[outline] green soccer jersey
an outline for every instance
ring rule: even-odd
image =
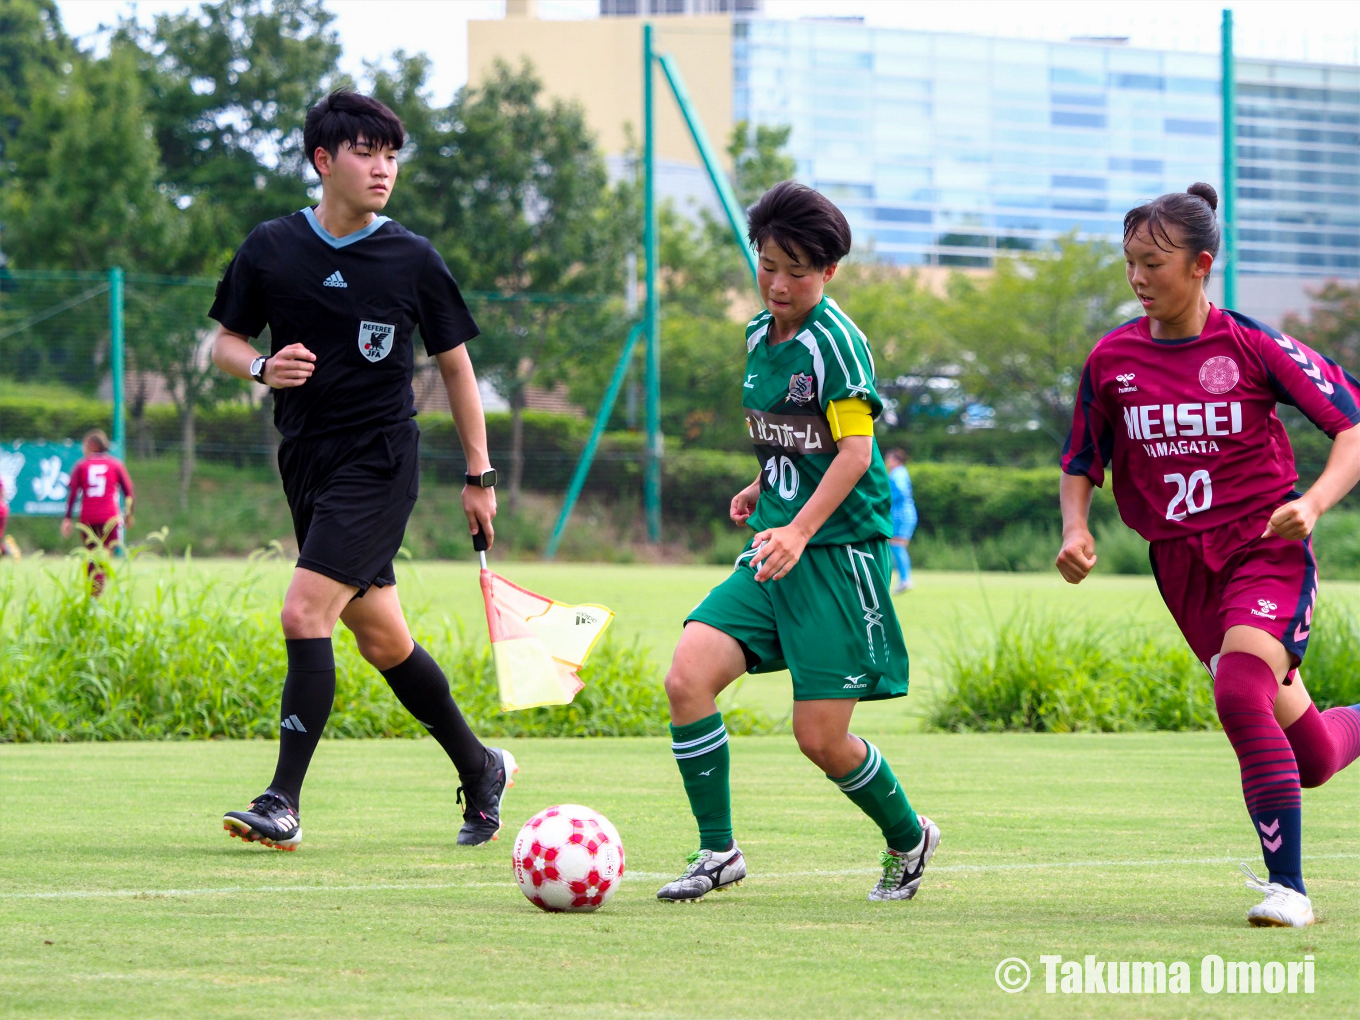
[[[746,330],[748,353],[743,392],[743,408],[761,470],[761,495],[748,524],[757,531],[789,524],[814,492],[837,452],[826,413],[829,402],[858,397],[867,401],[876,419],[884,407],[875,387],[874,366],[865,336],[831,298],[823,297],[790,341],[771,346],[766,338],[772,319],[767,310],[752,320]],[[821,545],[854,543],[892,535],[890,490],[885,466],[875,441],[870,467],[809,543]]]

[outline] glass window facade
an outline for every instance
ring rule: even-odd
[[[882,261],[908,265],[989,266],[1000,253],[1043,248],[1067,231],[1119,241],[1124,211],[1140,202],[1201,179],[1217,185],[1222,180],[1219,64],[1213,55],[1138,50],[1095,42],[1047,43],[874,27],[850,21],[784,21],[755,18],[734,23],[734,117],[755,122],[791,126],[790,147],[799,177],[835,199],[848,214],[859,248],[869,246]],[[1241,60],[1238,65],[1239,273],[1354,276],[1360,271],[1360,68]]]

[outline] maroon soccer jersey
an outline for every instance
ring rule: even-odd
[[[69,485],[67,516],[71,515],[77,496],[81,499],[79,522],[86,524],[101,524],[118,516],[119,510],[117,499],[119,488],[128,497],[133,497],[133,487],[124,465],[116,458],[103,452],[81,459],[72,470]]]
[[[1212,308],[1201,335],[1185,340],[1153,340],[1146,316],[1126,323],[1101,339],[1087,359],[1061,464],[1065,473],[1086,476],[1101,486],[1106,464],[1112,468],[1116,501],[1123,521],[1149,541],[1182,537],[1249,516],[1267,514],[1286,501],[1297,479],[1292,449],[1274,408],[1277,402],[1291,403],[1330,438],[1360,422],[1360,384],[1333,362],[1269,327],[1238,313]]]

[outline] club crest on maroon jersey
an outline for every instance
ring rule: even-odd
[[[1212,394],[1223,394],[1234,388],[1240,379],[1240,373],[1237,365],[1231,357],[1217,356],[1206,359],[1199,372],[1199,382],[1206,391]]]
[[[807,374],[797,373],[791,376],[788,394],[789,401],[801,405],[809,403],[815,395],[815,380],[813,376]]]

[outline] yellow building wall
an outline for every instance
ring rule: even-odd
[[[524,16],[468,23],[469,83],[475,87],[487,76],[498,57],[516,67],[528,58],[551,96],[579,101],[605,155],[623,154],[629,148],[627,129],[631,124],[634,145],[640,153],[643,139],[642,18],[611,18],[584,20],[540,20]],[[725,16],[702,16],[653,19],[655,50],[674,56],[712,143],[728,164],[725,150],[732,123],[732,20]],[[702,164],[660,68],[654,69],[658,158],[698,165]]]

